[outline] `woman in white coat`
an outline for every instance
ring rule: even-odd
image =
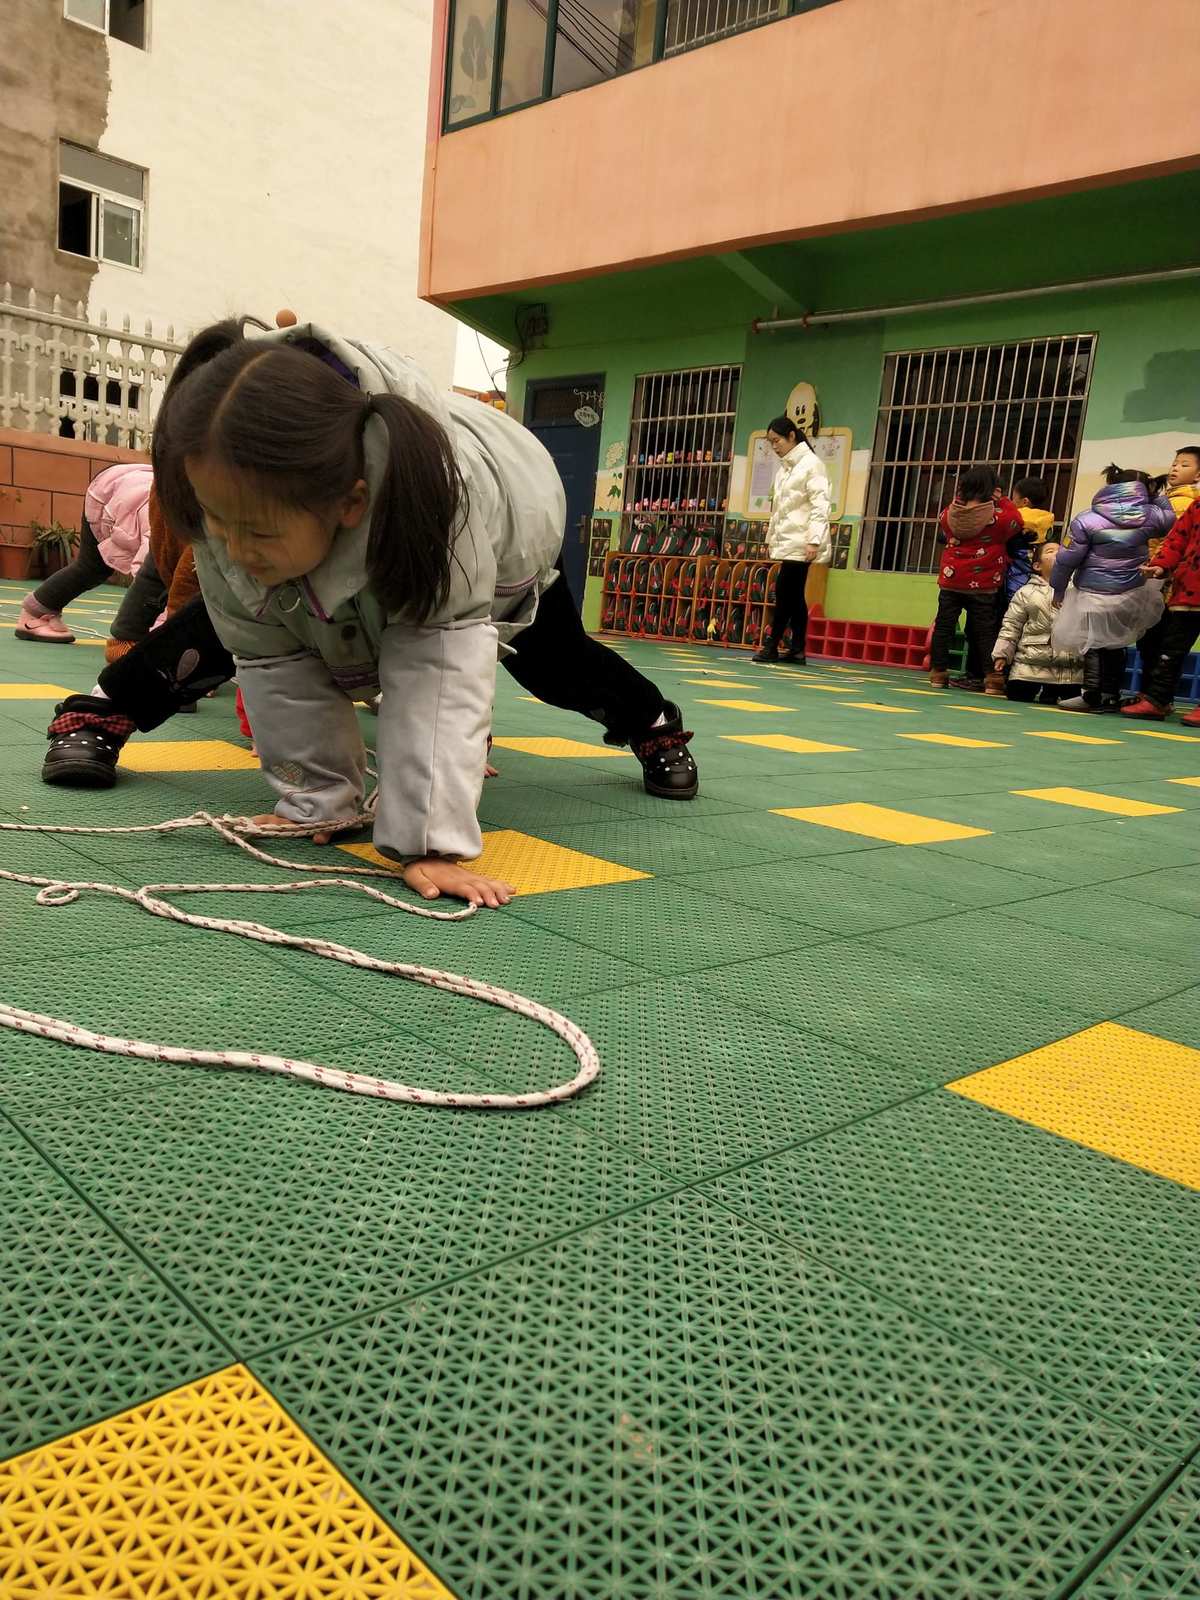
[[[831,543],[829,526],[830,494],[826,473],[803,431],[784,415],[769,423],[766,438],[782,464],[775,486],[767,539],[770,558],[780,563],[770,634],[753,661],[762,663],[780,661],[780,645],[790,624],[790,649],[781,659],[799,665],[806,665],[805,642],[808,616],[805,592],[810,565],[830,561]]]

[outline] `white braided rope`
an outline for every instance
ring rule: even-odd
[[[347,1092],[424,1105],[463,1108],[530,1109],[559,1102],[576,1095],[599,1075],[600,1059],[591,1039],[569,1018],[520,994],[461,975],[408,963],[388,962],[330,940],[293,935],[252,921],[190,915],[160,896],[167,894],[222,892],[271,894],[337,886],[358,891],[383,904],[432,920],[459,922],[477,913],[474,906],[446,912],[406,902],[358,880],[364,877],[394,878],[394,874],[383,868],[315,865],[308,870],[329,876],[276,883],[159,883],[134,890],[100,882],[62,880],[0,869],[0,879],[37,887],[36,904],[49,907],[68,905],[86,892],[110,895],[134,903],[151,914],[193,926],[291,948],[487,1003],[539,1022],[569,1044],[580,1066],[572,1080],[547,1089],[518,1094],[485,1094],[428,1090],[301,1060],[257,1052],[195,1050],[98,1033],[71,1022],[0,1002],[0,1026],[100,1052],[166,1062],[255,1069],[293,1076]],[[261,862],[291,870],[296,865],[252,846],[248,837],[303,836],[330,830],[330,823],[301,827],[261,824],[244,817],[216,817],[200,810],[190,816],[148,825],[93,827],[47,824],[0,823],[0,832],[98,834],[164,833],[205,826]],[[369,820],[366,814],[337,825],[350,828]]]

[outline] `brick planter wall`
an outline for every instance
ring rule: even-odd
[[[118,461],[146,461],[145,453],[129,449],[0,428],[0,573],[24,578],[28,557],[21,558],[16,552],[28,549],[32,542],[31,523],[48,524],[56,520],[68,529],[79,529],[87,484],[101,471]]]

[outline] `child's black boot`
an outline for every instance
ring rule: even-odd
[[[677,705],[667,702],[663,711],[664,720],[629,741],[630,747],[642,765],[645,791],[656,797],[683,800],[694,799],[698,792],[699,784],[697,767],[687,747],[693,735],[683,728],[681,711]]]
[[[44,761],[41,776],[44,783],[95,788],[109,788],[115,784],[118,759],[122,748],[135,726],[132,720],[116,711],[109,700],[100,697],[73,695],[56,707],[56,714],[47,731],[50,746]]]

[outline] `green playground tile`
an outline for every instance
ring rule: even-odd
[[[938,1074],[882,1062],[764,1017],[738,1013],[718,996],[700,996],[685,983],[664,980],[576,1000],[570,1015],[596,1043],[604,1062],[600,1078],[567,1112],[641,1158],[687,1181],[826,1131],[938,1081]],[[561,1045],[530,1021],[511,1024],[498,1015],[471,1031],[470,1060],[478,1068],[487,1068],[516,1092],[548,1083],[561,1068]]]
[[[1200,867],[1176,867],[1148,871],[1121,879],[1119,892],[1133,900],[1188,914],[1192,914],[1200,905]]]
[[[0,1247],[0,1355],[4,1400],[0,1408],[0,1459],[48,1441],[228,1363],[229,1351],[16,1130],[0,1117],[0,1214],[5,1218]]]
[[[721,866],[741,870],[776,858],[768,848],[679,826],[674,818],[648,819],[610,816],[608,821],[566,826],[551,823],[540,826],[538,837],[606,861],[615,862],[659,877]]]
[[[781,952],[808,947],[826,937],[819,931],[760,910],[743,908],[725,910],[710,897],[664,879],[649,880],[574,891],[568,894],[534,896],[515,901],[507,910],[520,920],[596,950],[627,959],[647,971],[667,975],[703,968],[727,959],[731,948],[766,948]]]
[[[813,980],[801,984],[793,965],[776,953],[690,976],[692,987],[723,992],[741,1011],[766,1015],[908,1067],[927,1067],[933,1077],[946,1082],[968,1071],[1002,1062],[1078,1030],[1098,1019],[1078,1004],[1044,1004],[1028,997],[1023,972],[992,967],[988,972],[989,1004],[979,1004],[977,983],[967,984],[922,960],[919,949],[904,957],[857,940],[827,942],[804,963]]]
[[[515,783],[499,788],[496,780],[485,781],[478,814],[485,829],[514,829],[539,837],[546,836],[540,831],[547,826],[569,827],[583,824],[611,822],[622,814],[611,806],[601,803],[591,791],[595,786],[589,786],[588,792],[561,793],[539,786]]]
[[[376,912],[330,924],[329,937],[386,961],[409,963],[464,975],[512,990],[569,1013],[577,996],[646,980],[646,969],[625,958],[631,953],[616,945],[610,955],[580,941],[568,926],[560,933],[514,913],[519,901],[502,910],[482,911],[462,922],[440,923],[381,907]],[[291,950],[276,949],[274,958],[291,973],[301,973],[308,984],[337,998],[339,1006],[358,1009],[367,1028],[380,1024],[377,1033],[400,1027],[436,1043],[443,1034],[473,1031],[488,1013],[475,1001],[412,982]],[[530,897],[523,904],[560,899],[573,900],[598,891],[588,890]],[[321,933],[320,923],[292,930],[309,936]]]
[[[1119,886],[1111,889],[1097,885],[1062,891],[1052,896],[1015,903],[1008,908],[1008,915],[1056,932],[1083,934],[1102,947],[1117,947],[1123,954],[1132,948],[1171,967],[1195,970],[1200,963],[1200,919],[1177,911],[1141,902],[1132,907]]]
[[[948,1093],[937,1092],[881,1112],[796,1149],[744,1166],[706,1184],[703,1191],[837,1271],[849,1274],[1112,1423],[1176,1451],[1193,1446],[1200,1431],[1200,1369],[1194,1357],[1200,1258],[1200,1213],[1189,1190]]]
[[[479,1268],[566,1232],[586,1227],[670,1188],[670,1179],[557,1111],[459,1112],[355,1096],[275,1076],[196,1072],[169,1090],[89,1105],[84,1126],[70,1105],[25,1104],[16,1113],[47,1154],[185,1299],[200,1311],[240,1357],[301,1337]],[[395,1039],[380,1047],[342,1051],[337,1064],[434,1089],[495,1090],[489,1071],[468,1069],[420,1041]],[[577,1070],[571,1052],[561,1044],[543,1082],[549,1086]]]
[[[1148,1497],[1170,1459],[865,1287],[770,1241],[734,1216],[690,1195],[668,1197],[387,1312],[253,1362],[256,1375],[463,1600],[613,1600],[627,1596],[877,1597],[881,1600],[1011,1600],[1051,1592],[1104,1546],[1115,1524]]]
[[[390,1025],[313,983],[307,970],[282,971],[278,953],[247,940],[155,923],[162,932],[161,942],[131,948],[128,960],[116,960],[111,929],[107,943],[86,955],[65,957],[51,966],[35,963],[13,965],[5,975],[5,999],[20,1008],[67,1017],[82,1026],[114,1035],[191,1048],[259,1050],[309,1059],[316,1040],[332,1050],[389,1034]],[[150,1060],[125,1065],[127,1074],[141,1074],[150,1085],[159,1065]],[[290,951],[295,960],[317,966],[317,958]],[[145,916],[130,909],[130,917]]]
[[[933,850],[893,847],[839,856],[830,865],[832,870],[872,882],[921,891],[942,898],[957,900],[976,907],[1016,900],[1046,892],[1048,883],[1029,872],[987,865],[960,855],[952,859]]]
[[[689,887],[739,905],[747,902],[772,909],[778,915],[796,919],[841,937],[883,928],[902,927],[943,916],[966,903],[965,897],[957,901],[904,887],[858,878],[822,863],[800,858],[741,868],[735,873],[712,870],[676,878]],[[921,934],[914,929],[912,937],[919,940]]]
[[[1200,1580],[1200,1467],[1193,1465],[1166,1487],[1161,1495],[1119,1544],[1073,1594],[1081,1600],[1192,1600]]]
[[[1125,1008],[1169,995],[1196,980],[1196,958],[1149,955],[1135,938],[1126,942],[1119,961],[1113,961],[1111,947],[1100,940],[1088,923],[1074,923],[1074,932],[1054,924],[1052,930],[1025,916],[1026,911],[1043,901],[1026,902],[948,916],[909,930],[898,928],[869,934],[870,943],[926,962],[971,984],[998,966],[1009,979],[1022,978],[1031,996],[1050,1005],[1066,994],[1074,1007],[1085,1006],[1096,1018],[1116,1015]],[[1054,901],[1075,896],[1078,890],[1045,896],[1047,917],[1052,914]]]
[[[1120,1018],[1121,1025],[1200,1050],[1200,985],[1180,989],[1169,997],[1139,1009],[1127,1011]]]
[[[556,762],[547,782],[537,785],[538,792],[582,799],[610,808],[614,813],[658,820],[686,811],[687,818],[724,814],[753,808],[751,802],[740,803],[723,791],[716,792],[706,765],[701,780],[701,793],[689,802],[669,801],[647,794],[642,786],[633,784],[610,773],[597,775],[594,768],[586,782],[575,782],[560,771],[568,763]],[[746,786],[743,779],[739,792],[745,794]]]
[[[34,964],[42,969],[34,975],[47,984],[46,962],[56,966],[61,959],[161,945],[173,935],[167,922],[105,896],[83,892],[75,902],[59,906],[37,906],[37,888],[0,882],[0,924],[4,929],[3,959],[6,968]],[[63,877],[79,882],[99,877],[99,865],[77,858],[69,866],[60,854],[57,866]],[[47,1003],[32,1009],[53,1010],[54,1003],[69,1004],[67,994],[54,987],[51,974]],[[11,866],[0,834],[0,859],[13,870],[37,870]]]
[[[1200,843],[1193,847],[1164,838],[1152,843],[1133,830],[1145,825],[1121,819],[1079,823],[928,846],[928,850],[958,859],[966,859],[998,867],[1011,868],[1065,884],[1103,883],[1158,867],[1200,864]],[[1157,826],[1175,819],[1161,817],[1148,820]]]
[[[833,856],[849,852],[884,848],[887,842],[767,812],[729,814],[686,822],[687,829],[738,844],[757,845],[779,858],[821,856]]]

